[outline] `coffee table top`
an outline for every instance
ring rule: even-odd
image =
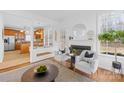
[[[38,66],[38,65],[31,68],[25,72],[24,73],[21,80],[23,82],[49,82],[54,81],[58,74],[58,69],[55,65],[51,64],[43,64],[46,65],[48,70],[47,71],[46,73],[42,75],[43,74],[39,75],[35,73],[34,72],[34,68]],[[40,65],[41,65],[41,64],[40,63]]]

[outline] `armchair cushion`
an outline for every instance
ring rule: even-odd
[[[85,54],[87,50],[83,50],[79,56],[80,57],[80,61],[83,60],[81,61],[86,61],[85,58]]]

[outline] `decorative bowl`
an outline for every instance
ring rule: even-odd
[[[34,73],[39,74],[43,74],[47,72],[47,68],[46,65],[41,65],[34,68]]]

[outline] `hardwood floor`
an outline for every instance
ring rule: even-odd
[[[13,65],[13,66],[1,69],[0,68],[0,73],[9,71],[20,68],[27,66],[31,64],[34,64],[39,62],[40,61],[33,63],[27,62],[20,64]],[[47,58],[51,60],[54,58]]]
[[[84,75],[98,82],[124,82],[124,76],[119,74],[113,74],[113,72],[100,68],[98,68],[97,72],[94,74],[90,75],[80,71],[76,69],[75,71],[80,74],[83,75]]]
[[[97,82],[124,82],[124,76],[119,74],[113,74],[113,72],[100,68],[98,68],[97,72],[95,74],[91,75],[85,73],[76,69],[75,68],[75,72],[79,73],[80,74],[90,78],[96,81]],[[26,63],[22,64],[14,66],[4,69],[0,69],[0,73],[8,71],[19,68],[29,65],[31,63]],[[68,62],[64,62],[64,64],[62,64],[68,68],[70,67],[70,64]],[[54,58],[49,58],[54,61],[56,61],[52,59]],[[73,70],[72,68],[71,70]]]
[[[5,52],[4,55],[4,59],[2,63],[0,63],[0,70],[3,70],[4,69],[13,67],[21,65],[28,63],[29,63],[29,53],[25,54],[20,54],[20,51],[7,51],[9,52]]]
[[[73,68],[70,68],[70,62],[67,62],[67,61],[63,63],[63,65],[72,70],[80,74],[90,78],[91,79],[95,80],[97,82],[124,82],[124,75],[117,74],[113,74],[113,72],[111,72],[111,71],[100,68],[97,69],[99,70],[95,71],[97,72],[92,75],[87,74],[81,71],[80,71],[77,69],[74,70]],[[55,61],[54,59],[53,61]],[[60,63],[60,62],[59,61],[59,63]]]
[[[16,69],[29,65],[31,63],[25,63],[18,65],[6,68],[2,69],[0,69],[0,73],[5,72]]]

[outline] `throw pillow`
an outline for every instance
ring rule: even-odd
[[[90,53],[87,51],[86,50],[85,57],[88,58],[92,58],[94,54],[95,53]]]
[[[87,57],[89,57],[89,55],[88,51],[86,51],[84,56]]]

